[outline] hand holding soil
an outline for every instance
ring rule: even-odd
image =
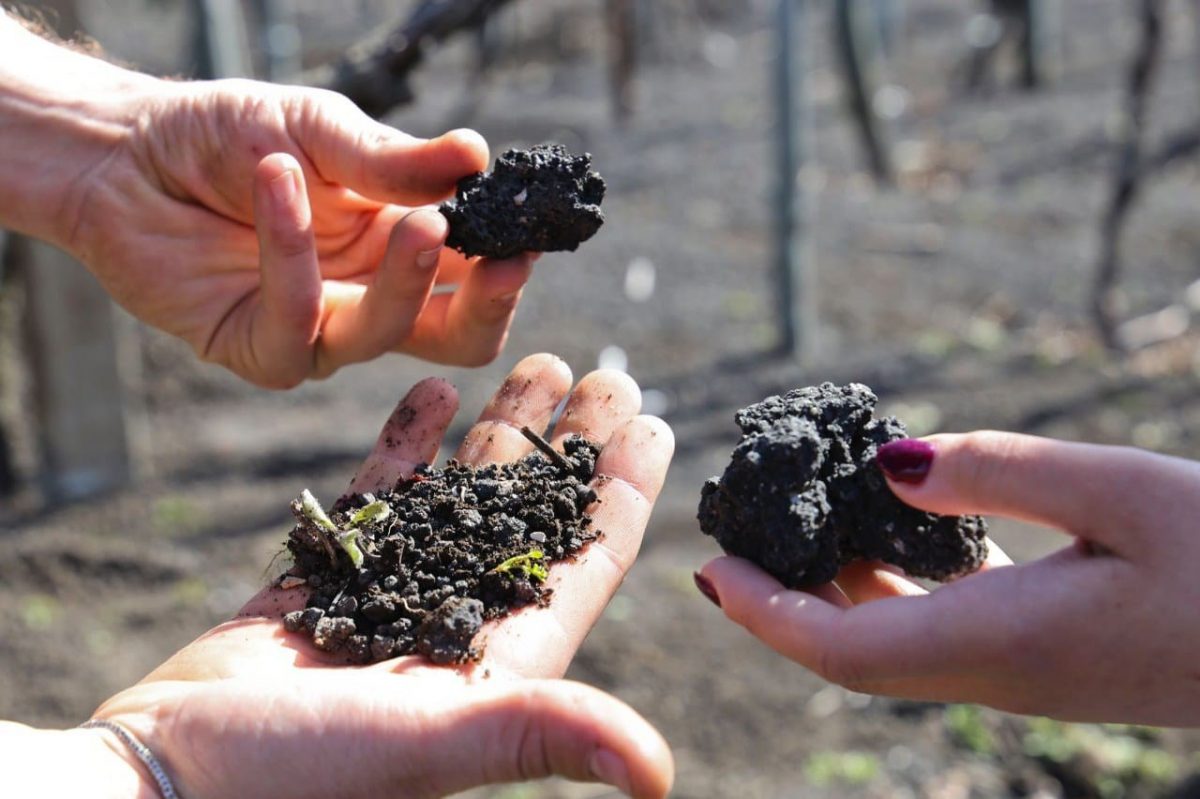
[[[988,432],[897,441],[881,449],[878,459],[898,497],[915,507],[940,514],[987,514],[1038,523],[1075,536],[1074,544],[1036,562],[1015,566],[993,545],[982,571],[930,592],[879,563],[857,562],[842,569],[835,582],[805,591],[786,590],[777,580],[740,558],[720,557],[698,572],[697,583],[728,615],[785,656],[852,690],[913,699],[981,703],[1008,711],[1077,720],[1188,726],[1200,725],[1200,631],[1195,622],[1200,602],[1200,539],[1194,527],[1200,512],[1200,465],[1135,449],[1071,443],[1014,434]]]
[[[674,772],[669,749],[655,730],[631,708],[598,690],[559,679],[634,559],[673,451],[672,431],[658,419],[637,415],[641,393],[628,375],[604,370],[587,375],[572,391],[570,369],[554,356],[538,355],[518,364],[470,431],[456,457],[466,465],[516,461],[534,448],[520,428],[545,429],[563,396],[570,396],[549,440],[558,448],[575,434],[602,444],[591,486],[599,497],[591,512],[603,538],[588,545],[576,560],[552,564],[545,585],[554,591],[549,607],[530,607],[483,627],[486,646],[478,663],[439,667],[420,656],[401,657],[365,666],[348,666],[343,655],[321,653],[303,634],[285,632],[281,616],[305,605],[307,589],[268,588],[249,602],[236,618],[203,635],[134,687],[106,702],[96,714],[128,725],[168,766],[183,796],[375,797],[383,794],[416,797],[442,796],[485,783],[559,775],[578,780],[607,782],[636,797],[665,797]],[[458,405],[454,389],[442,380],[428,379],[415,386],[398,406],[351,485],[351,492],[381,492],[423,463],[433,462]]]
[[[10,24],[1,37],[13,64],[44,64],[42,71],[11,67],[3,73],[5,88],[23,99],[2,121],[12,133],[5,146],[14,187],[0,201],[0,223],[50,240],[83,261],[117,302],[141,320],[184,340],[201,356],[260,386],[284,389],[392,351],[455,365],[479,365],[493,359],[502,347],[533,258],[525,254],[483,262],[444,247],[449,226],[433,205],[451,195],[458,181],[487,167],[487,145],[476,132],[460,129],[426,141],[370,119],[343,96],[314,89],[234,80],[193,83],[154,79],[57,46]]]

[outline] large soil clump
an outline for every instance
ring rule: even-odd
[[[450,223],[447,245],[469,256],[508,258],[524,252],[573,251],[598,231],[605,219],[600,208],[606,189],[605,181],[591,169],[591,155],[572,156],[560,145],[540,145],[528,150],[509,150],[499,157],[492,173],[479,173],[460,180],[455,197],[442,205],[440,210]]]
[[[282,585],[306,585],[312,590],[306,609],[288,614],[283,621],[288,631],[307,633],[319,650],[344,654],[353,662],[365,663],[418,652],[439,665],[477,659],[481,651],[472,641],[483,623],[530,604],[548,604],[551,592],[544,585],[550,562],[571,558],[598,535],[586,510],[598,496],[589,485],[599,447],[577,436],[565,442],[565,456],[538,439],[545,452],[535,452],[514,463],[474,467],[451,461],[442,469],[423,466],[383,495],[357,494],[342,498],[328,516],[307,492],[292,505],[297,521],[286,544],[295,561]]]
[[[713,477],[704,484],[699,511],[701,531],[714,537],[728,553],[752,560],[790,588],[810,587],[833,580],[841,566],[858,559],[880,560],[900,567],[911,576],[944,580],[979,569],[986,557],[986,524],[980,516],[946,517],[914,509],[894,497],[874,459],[880,445],[906,436],[905,426],[895,417],[872,418],[878,397],[866,386],[854,383],[841,387],[828,383],[768,398],[740,410],[734,417],[744,435],[722,477]]]

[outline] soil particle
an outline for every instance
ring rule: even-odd
[[[855,383],[840,387],[828,383],[766,398],[737,412],[734,418],[744,434],[723,474],[704,483],[699,511],[701,531],[714,537],[727,552],[754,561],[790,588],[810,587],[833,580],[841,566],[858,559],[880,560],[901,567],[910,576],[944,580],[979,569],[986,557],[986,523],[979,516],[951,517],[918,511],[894,497],[874,460],[879,445],[907,436],[905,426],[895,417],[872,418],[877,398],[868,387]]]
[[[286,578],[304,579],[311,591],[307,608],[285,615],[285,629],[310,636],[318,650],[342,654],[353,663],[371,662],[418,652],[439,665],[478,659],[482,649],[471,644],[482,624],[523,606],[548,604],[551,592],[544,587],[550,562],[572,557],[599,536],[586,509],[598,498],[590,486],[599,447],[575,435],[551,458],[539,449],[517,462],[473,467],[450,460],[443,469],[424,465],[383,495],[355,494],[343,497],[327,516],[306,496],[292,505],[297,519],[286,543],[295,563]],[[527,431],[543,447],[550,448],[543,439]]]
[[[560,145],[540,145],[528,150],[510,150],[499,156],[492,173],[478,173],[459,182],[455,197],[442,205],[441,210],[450,224],[447,244],[469,256],[507,258],[526,252],[572,251],[598,231],[605,220],[600,208],[606,188],[604,180],[591,169],[591,155],[572,156]]]
[[[470,644],[484,622],[484,605],[480,600],[458,596],[450,596],[433,612],[427,615],[416,635],[416,650],[438,665],[460,662],[465,651],[469,658],[475,653]]]

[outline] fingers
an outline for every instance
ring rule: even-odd
[[[841,568],[835,583],[854,605],[890,597],[919,596],[928,593],[921,585],[906,577],[900,568],[878,561],[855,561]],[[984,570],[1013,565],[1013,561],[992,539],[987,538],[987,557],[980,570]]]
[[[485,660],[525,676],[557,676],[564,672],[574,654],[620,584],[637,555],[651,511],[661,489],[674,449],[674,437],[669,427],[656,417],[640,416],[627,421],[612,434],[599,457],[592,485],[599,499],[592,507],[593,528],[602,534],[600,540],[592,542],[575,561],[554,563],[547,584],[554,592],[549,609],[530,609],[503,620],[489,637]]]
[[[583,434],[603,446],[592,484],[600,499],[592,509],[594,528],[604,532],[604,540],[591,543],[577,561],[554,564],[547,586],[555,592],[550,610],[522,613],[507,619],[489,635],[486,658],[504,669],[535,676],[560,675],[633,561],[673,450],[673,438],[667,425],[652,417],[632,418],[641,405],[640,389],[628,375],[612,370],[598,370],[584,377],[571,393],[551,438],[559,446],[568,435]],[[474,463],[510,460],[526,455],[533,447],[518,430],[524,424],[542,431],[571,383],[569,369],[554,356],[538,355],[522,360],[499,390],[460,448],[459,459]]]
[[[920,585],[905,577],[891,566],[875,561],[857,561],[849,564],[841,569],[836,579],[837,586],[854,605],[885,598],[905,596],[918,596],[928,593]]]
[[[350,484],[349,493],[375,492],[390,489],[399,478],[410,473],[420,463],[431,463],[435,460],[443,436],[458,408],[457,392],[451,384],[441,378],[427,378],[414,386],[397,406],[385,424],[372,451],[367,457]]]
[[[1062,529],[1127,556],[1149,542],[1139,534],[1142,509],[1177,501],[1181,486],[1169,459],[1126,448],[1070,443],[1023,435],[987,431],[961,435],[938,435],[920,441],[904,440],[881,447],[878,458],[896,495],[911,506],[943,514],[996,514]]]
[[[524,286],[531,274],[534,256],[526,254],[502,261],[481,261],[467,271],[455,292],[431,297],[412,334],[400,350],[424,359],[441,363],[465,366],[479,366],[491,362],[502,350]]]
[[[306,379],[312,370],[313,352],[322,313],[322,285],[304,176],[299,164],[289,155],[280,153],[265,157],[256,168],[254,183],[255,223],[260,247],[261,299],[251,318],[250,357],[252,361],[242,373],[260,375],[259,382],[269,388],[291,388]]]
[[[428,729],[422,733],[420,767],[428,771],[423,784],[435,785],[439,796],[490,783],[535,780],[557,775],[573,780],[606,783],[637,799],[660,799],[668,794],[673,780],[674,762],[665,740],[647,721],[624,703],[591,687],[577,683],[556,680],[479,684],[471,687],[470,698],[457,702],[440,697],[427,697]],[[411,752],[399,752],[393,762],[412,762]],[[410,707],[401,711],[411,716]]]
[[[552,443],[561,448],[563,440],[573,435],[578,435],[601,444],[609,440],[614,431],[640,411],[642,400],[640,388],[628,374],[614,370],[597,370],[585,376],[571,394],[552,434]]]
[[[308,113],[303,116],[303,123],[294,127],[299,142],[323,177],[378,202],[412,205],[435,202],[449,195],[461,178],[486,169],[488,165],[488,148],[483,138],[473,130],[454,130],[433,139],[413,137],[372,119],[339,94],[314,91],[308,98]]]
[[[382,264],[370,286],[351,292],[340,298],[331,308],[322,330],[316,370],[318,374],[330,374],[346,364],[370,360],[398,347],[410,334],[426,304],[438,273],[439,260],[448,230],[445,218],[432,209],[420,209],[405,216],[393,229]]]
[[[477,465],[515,460],[529,452],[533,446],[520,431],[524,425],[540,434],[546,429],[559,403],[571,388],[572,376],[569,366],[555,355],[536,354],[525,358],[516,365],[491,399],[476,423],[467,434],[455,457],[462,462]]]
[[[1069,549],[1027,566],[991,570],[970,576],[926,595],[882,598],[843,609],[807,593],[785,590],[777,581],[745,560],[723,556],[701,569],[725,614],[777,651],[827,679],[857,691],[944,701],[976,701],[1026,713],[1032,685],[1049,684],[1048,671],[1088,671],[1086,651],[1066,643],[1078,639],[1079,619],[1100,613],[1097,607],[1119,606],[1129,600],[1121,595],[1135,566],[1113,558],[1090,558]],[[1037,697],[1045,713],[1055,700],[1051,695]]]
[[[978,670],[994,665],[996,628],[991,623],[998,614],[978,600],[983,592],[959,591],[958,603],[943,600],[957,585],[923,596],[883,598],[843,609],[809,593],[786,590],[774,579],[745,560],[725,556],[708,563],[700,572],[710,583],[725,614],[775,650],[832,681],[857,690],[869,690],[880,683],[905,678],[939,676],[960,671]],[[989,575],[978,575],[960,585],[977,582]]]

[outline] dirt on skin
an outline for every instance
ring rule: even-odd
[[[591,154],[572,156],[562,145],[540,145],[527,150],[510,149],[498,158],[492,172],[476,174],[460,180],[455,197],[442,205],[441,210],[449,222],[447,244],[469,256],[508,258],[524,252],[572,251],[596,233],[605,221],[600,208],[607,186],[599,174],[591,170]]]
[[[477,660],[483,650],[472,643],[483,623],[530,604],[547,605],[551,592],[543,586],[550,563],[571,558],[600,535],[586,510],[598,497],[590,485],[599,448],[578,435],[565,441],[565,456],[525,428],[540,449],[515,462],[474,467],[451,460],[443,469],[424,465],[383,495],[354,494],[343,497],[327,515],[308,491],[292,504],[297,521],[286,543],[295,563],[280,584],[311,587],[307,608],[289,613],[284,620],[286,630],[306,633],[321,651],[344,654],[350,662],[367,663],[419,652],[437,665]]]
[[[810,587],[833,580],[843,565],[859,559],[880,560],[901,567],[908,575],[943,581],[978,569],[987,557],[986,522],[979,516],[943,516],[917,510],[895,498],[874,459],[880,445],[908,436],[906,426],[893,416],[872,418],[878,398],[866,385],[854,383],[839,387],[829,382],[765,399],[738,411],[734,417],[743,434],[723,475],[705,482],[698,515],[702,532],[715,538],[727,552],[752,560],[791,588]]]
[[[661,728],[677,758],[674,799],[957,799],[1111,797],[1158,799],[1200,798],[1200,732],[1055,725],[989,710],[904,702],[843,691],[755,642],[694,590],[691,572],[720,551],[713,539],[696,534],[697,487],[726,466],[737,439],[732,413],[753,400],[824,380],[866,383],[916,433],[992,428],[1154,449],[1187,458],[1200,457],[1200,384],[1193,367],[1200,331],[1116,365],[1102,356],[1087,325],[1090,254],[1115,152],[1105,135],[1124,90],[1136,5],[1116,0],[1066,0],[1065,73],[1049,90],[962,97],[946,87],[965,25],[981,3],[913,0],[892,76],[914,93],[909,115],[894,122],[892,142],[905,148],[897,190],[872,190],[834,84],[828,4],[812,4],[813,151],[810,168],[818,223],[811,227],[822,338],[814,365],[756,357],[773,339],[769,201],[775,190],[768,84],[774,5],[743,1],[744,14],[716,23],[696,10],[717,4],[687,0],[643,4],[674,37],[638,75],[642,104],[628,126],[611,125],[605,93],[603,3],[512,3],[513,12],[558,25],[590,48],[573,62],[549,59],[543,39],[522,38],[488,84],[486,99],[469,118],[455,115],[465,92],[475,85],[471,47],[433,57],[418,103],[389,122],[425,138],[467,123],[501,150],[550,140],[593,154],[608,183],[605,229],[569,259],[548,254],[527,287],[505,354],[489,368],[443,371],[411,358],[383,358],[282,394],[261,392],[197,360],[184,343],[141,329],[154,470],[152,479],[118,495],[29,515],[0,506],[0,707],[4,718],[46,726],[71,727],[204,630],[227,619],[264,584],[263,571],[290,525],[286,504],[304,484],[320,497],[337,497],[372,445],[401,388],[436,372],[458,384],[464,408],[482,407],[519,357],[552,350],[583,375],[606,344],[621,346],[640,385],[663,394],[678,447],[635,566],[576,656],[568,675],[616,694]],[[1194,279],[1200,202],[1191,161],[1181,158],[1149,185],[1128,228],[1126,288],[1132,314],[1157,310]],[[177,22],[187,4],[113,0],[81,8],[106,51],[175,74],[190,31]],[[1194,125],[1196,37],[1180,35],[1164,53],[1151,138]],[[1033,526],[993,518],[989,535],[1019,563],[1068,546],[1069,539]],[[558,780],[473,791],[462,799],[595,799],[613,792]],[[1174,772],[1130,767],[1092,744],[1064,745],[1084,734],[1145,753],[1175,763]],[[332,25],[353,26],[353,14],[329,13],[330,4],[298,0],[308,45]],[[653,262],[658,288],[646,302],[629,303],[621,277],[633,259]],[[1168,3],[1172,31],[1192,30],[1192,7]],[[397,4],[363,0],[376,10],[382,26]],[[451,449],[467,431],[466,418],[448,434]]]

